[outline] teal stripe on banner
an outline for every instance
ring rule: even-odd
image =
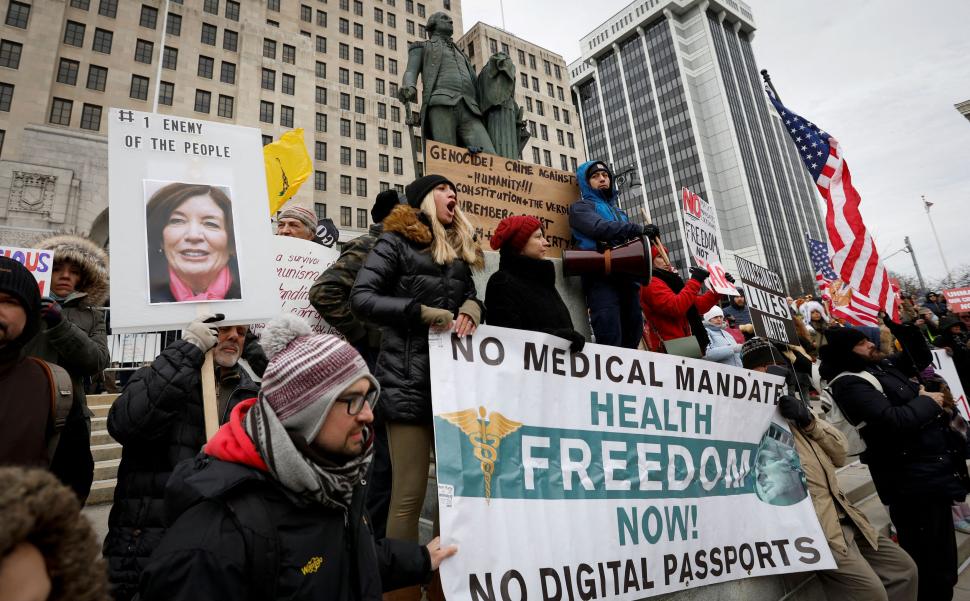
[[[490,476],[490,499],[637,499],[717,497],[754,493],[754,479],[752,473],[759,445],[753,443],[632,433],[550,428],[524,425],[500,440],[497,446],[485,450],[485,457],[494,458],[494,465],[483,468],[470,437],[453,424],[439,417],[435,417],[438,483],[453,486],[455,496],[485,498],[485,472],[492,468]],[[568,468],[570,463],[585,465],[585,478],[580,475],[581,468]],[[523,467],[527,458],[531,468]],[[641,467],[645,473],[641,482]]]

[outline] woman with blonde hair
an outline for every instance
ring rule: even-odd
[[[383,222],[384,230],[360,271],[351,293],[351,308],[361,319],[380,325],[383,335],[375,375],[381,383],[382,393],[379,408],[386,421],[392,468],[392,493],[386,533],[388,538],[418,541],[418,517],[424,501],[433,437],[428,345],[428,331],[454,331],[460,336],[472,334],[483,317],[483,306],[477,297],[471,271],[483,268],[484,258],[470,223],[459,207],[455,185],[441,175],[426,175],[406,186],[407,205],[397,205]]]

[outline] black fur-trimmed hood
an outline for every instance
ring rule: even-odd
[[[103,249],[89,239],[79,236],[67,234],[62,234],[40,240],[34,243],[34,247],[54,251],[54,262],[69,260],[76,264],[82,272],[81,280],[76,291],[86,293],[88,303],[94,306],[102,306],[109,296],[109,257]]]

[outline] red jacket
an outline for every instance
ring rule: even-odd
[[[641,287],[640,301],[645,320],[645,331],[651,327],[659,335],[661,340],[669,340],[692,335],[686,312],[694,305],[701,316],[712,308],[719,300],[718,293],[711,291],[699,296],[701,285],[696,279],[688,279],[680,293],[675,294],[669,286],[659,278],[653,277],[647,286]]]

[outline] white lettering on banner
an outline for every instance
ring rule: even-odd
[[[709,362],[591,344],[579,353],[570,353],[562,340],[548,335],[484,325],[470,337],[430,334],[429,347],[442,542],[465,549],[440,566],[446,598],[497,601],[531,598],[546,601],[604,598],[628,601],[734,579],[836,567],[805,486],[792,435],[774,407],[785,386],[782,378]]]
[[[955,313],[960,313],[970,311],[970,287],[944,290],[943,294],[949,307],[949,310]]]
[[[687,245],[697,264],[708,271],[710,275],[706,283],[709,288],[723,294],[735,296],[739,294],[735,286],[726,280],[724,268],[721,264],[717,236],[718,229],[716,215],[713,205],[704,200],[698,195],[692,192],[685,187],[682,191],[684,226]]]

